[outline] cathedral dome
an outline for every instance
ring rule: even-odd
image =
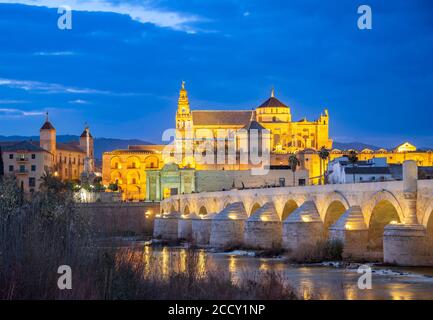
[[[269,98],[259,106],[257,107],[260,108],[289,108],[289,107],[276,98],[275,99],[274,90],[272,90],[271,95],[271,97]]]

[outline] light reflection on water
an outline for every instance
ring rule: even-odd
[[[253,275],[269,271],[275,271],[281,274],[284,280],[296,290],[300,296],[306,299],[425,299],[433,300],[433,278],[389,275],[373,275],[373,290],[360,290],[357,285],[359,274],[354,270],[341,269],[332,267],[304,266],[296,266],[290,265],[279,259],[268,259],[213,253],[209,253],[202,250],[196,250],[193,261],[188,261],[186,249],[172,248],[165,247],[161,248],[153,248],[146,245],[143,249],[143,263],[150,267],[153,260],[159,261],[159,269],[163,278],[167,278],[171,271],[184,272],[190,268],[192,263],[196,273],[202,277],[209,268],[214,272],[228,273],[232,282],[236,282]],[[418,274],[431,274],[433,269],[407,269],[403,271]]]

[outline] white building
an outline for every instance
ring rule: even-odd
[[[385,158],[375,158],[365,161],[359,161],[352,165],[349,161],[347,155],[333,160],[328,163],[327,174],[327,179],[329,184],[338,184],[367,182],[384,181],[393,180],[390,170]]]

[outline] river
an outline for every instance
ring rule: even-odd
[[[433,268],[409,268],[372,265],[372,288],[362,290],[358,288],[358,280],[361,274],[357,273],[357,266],[341,267],[330,264],[301,265],[291,264],[280,258],[261,258],[253,256],[251,252],[239,251],[224,253],[211,252],[196,248],[197,259],[195,263],[198,269],[205,269],[211,264],[217,272],[229,274],[233,281],[238,281],[249,276],[270,270],[276,271],[299,295],[307,299],[337,299],[360,300],[371,299],[378,300],[405,299],[409,300],[420,299],[433,300]],[[182,270],[185,266],[186,249],[179,247],[154,247],[146,245],[142,242],[129,243],[126,247],[142,252],[143,261],[149,261],[153,259],[161,260],[161,272],[167,274],[173,269]]]

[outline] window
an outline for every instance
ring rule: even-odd
[[[298,181],[298,185],[301,186],[305,186],[306,184],[306,180],[304,179],[299,179]]]
[[[36,154],[32,154],[31,157],[31,159],[35,159],[36,158]]]
[[[9,172],[13,172],[14,170],[14,166],[13,165],[9,165]]]
[[[23,161],[24,159],[25,161],[25,154],[20,154],[19,157],[19,159]]]
[[[20,165],[19,170],[21,173],[25,172],[26,171],[25,166],[26,165]]]
[[[281,187],[285,187],[285,178],[279,178],[279,186]]]
[[[13,159],[13,154],[9,154],[9,159]]]
[[[36,185],[36,179],[32,177],[30,177],[29,180],[29,187],[35,187]]]
[[[31,171],[34,171],[32,172],[36,171],[36,165],[31,165]]]

